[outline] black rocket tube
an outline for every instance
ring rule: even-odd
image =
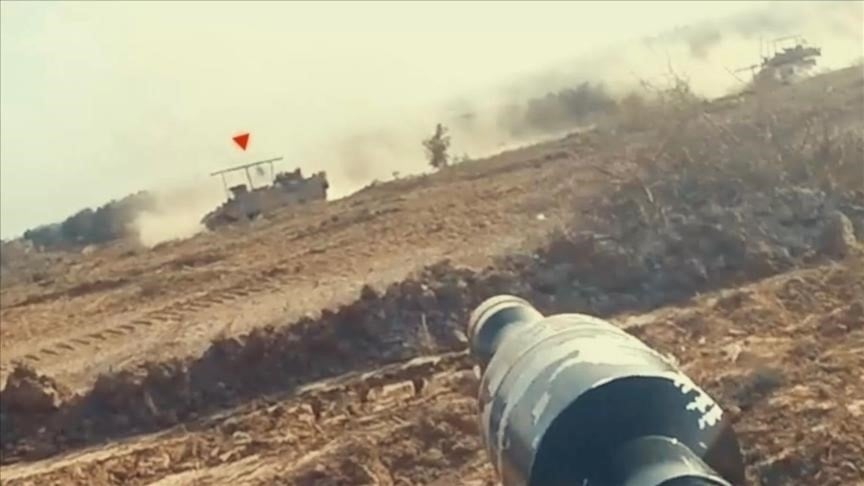
[[[604,320],[581,314],[563,314],[544,317],[525,300],[504,294],[484,301],[472,314],[469,325],[471,351],[483,370],[479,397],[481,428],[488,455],[504,486],[648,486],[743,485],[744,469],[738,441],[719,406],[666,358],[636,338]]]

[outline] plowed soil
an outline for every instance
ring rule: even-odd
[[[763,485],[864,485],[864,257],[860,241],[864,235],[864,73],[856,67],[729,104],[704,106],[683,125],[670,130],[602,128],[449,168],[434,175],[381,183],[343,200],[282,212],[251,223],[146,250],[118,244],[79,255],[62,255],[38,281],[3,287],[0,331],[4,387],[1,397],[2,484],[114,484],[495,485],[477,427],[475,369],[465,349],[466,315],[484,298],[503,292],[524,296],[545,312],[584,312],[606,317],[670,356],[732,416],[746,456],[748,482]]]

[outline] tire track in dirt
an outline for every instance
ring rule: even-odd
[[[4,352],[4,358],[37,365],[49,372],[63,361],[62,371],[66,372],[68,360],[79,360],[82,366],[87,366],[85,357],[96,356],[98,361],[134,361],[135,357],[108,357],[103,355],[118,355],[114,350],[118,345],[133,349],[126,343],[144,341],[154,344],[160,336],[175,338],[168,341],[169,347],[175,346],[174,341],[184,339],[187,331],[200,337],[212,335],[212,327],[231,328],[236,321],[249,328],[246,318],[252,310],[232,309],[226,313],[222,309],[262,295],[270,296],[284,293],[288,286],[295,287],[297,276],[305,277],[299,288],[318,294],[318,283],[309,284],[310,279],[317,279],[322,272],[306,269],[303,260],[315,258],[318,266],[330,259],[344,263],[359,258],[374,260],[390,253],[380,245],[382,237],[389,245],[402,244],[409,240],[427,246],[429,228],[422,224],[423,217],[441,220],[440,209],[426,203],[426,198],[406,199],[400,196],[397,206],[347,208],[347,211],[323,217],[317,224],[306,224],[297,231],[290,231],[281,238],[291,242],[306,240],[302,249],[273,262],[260,255],[253,255],[251,261],[258,268],[251,273],[246,268],[238,282],[236,271],[228,275],[234,283],[185,299],[172,302],[139,315],[119,315],[110,317],[108,322],[83,322],[76,329],[66,326],[70,331],[61,339],[21,344]],[[482,213],[492,214],[493,202],[488,210],[463,212],[449,209],[446,216],[448,223],[440,228],[433,228],[433,232],[446,228],[445,238],[436,243],[451,245],[465,237],[466,231],[474,229],[454,224]],[[404,212],[400,204],[421,201],[421,214],[408,221],[390,221],[389,215]],[[323,283],[327,293],[341,294],[353,276],[337,275]],[[495,186],[480,192],[488,196],[514,190]],[[370,250],[368,234],[376,234],[378,250]],[[11,367],[7,366],[0,373],[0,381],[4,381]],[[312,241],[326,234],[326,239],[319,244]],[[485,201],[496,201],[496,197],[484,197]],[[325,268],[337,266],[324,263]],[[322,308],[328,304],[322,301]]]
[[[286,266],[294,259],[302,258],[311,252],[303,251],[283,260],[274,268],[266,268],[229,286],[209,291],[202,295],[173,302],[121,323],[108,326],[79,335],[67,336],[64,340],[41,347],[35,351],[23,355],[23,360],[43,364],[53,358],[62,358],[71,353],[87,353],[93,346],[107,345],[111,339],[126,339],[131,335],[146,329],[153,331],[163,326],[180,324],[195,315],[217,306],[230,304],[241,298],[248,297],[254,294],[276,290],[289,282],[293,274],[293,267]],[[8,361],[14,361],[17,356],[13,355]],[[3,370],[7,369],[9,365],[3,364]]]
[[[331,279],[321,284],[304,279],[297,281],[302,269],[328,264],[328,252],[335,250],[344,251],[352,245],[351,237],[338,239],[322,251],[312,248],[296,252],[277,261],[274,266],[260,267],[257,271],[248,272],[232,284],[188,298],[175,301],[137,316],[118,319],[115,323],[80,334],[67,336],[63,341],[52,343],[24,356],[24,360],[39,365],[41,369],[70,379],[63,379],[75,387],[86,385],[90,382],[76,383],[75,362],[94,370],[107,370],[131,364],[143,356],[141,352],[122,357],[117,347],[132,348],[148,342],[154,350],[167,346],[158,346],[160,342],[167,343],[169,348],[181,341],[197,340],[207,344],[220,329],[230,328],[238,320],[243,321],[246,329],[270,320],[258,305],[253,319],[248,319],[252,297],[275,298],[277,304],[290,286],[291,293],[333,295],[337,297],[352,287],[351,279],[343,283],[340,279]],[[415,260],[425,251],[417,251],[405,261],[404,255],[396,255],[388,264],[378,266],[385,268],[381,280],[387,282],[402,278],[416,266]],[[512,238],[495,240],[489,247],[489,252],[497,254],[507,251],[522,241]],[[448,253],[440,248],[421,261],[441,259]],[[286,304],[279,304],[270,318],[283,314],[282,309]],[[327,304],[323,301],[315,309],[324,308]],[[229,312],[223,311],[229,306],[235,306]],[[53,369],[62,364],[59,373]],[[469,248],[469,252],[476,252],[477,248]]]
[[[196,314],[210,310],[214,306],[230,304],[242,298],[246,298],[258,293],[275,291],[289,283],[292,277],[299,269],[295,262],[307,257],[343,247],[342,241],[322,247],[314,247],[295,252],[278,261],[258,266],[258,270],[251,274],[228,286],[206,291],[203,295],[173,302],[133,318],[120,318],[121,323],[104,326],[84,334],[72,332],[62,340],[39,347],[33,351],[20,352],[21,348],[28,351],[28,346],[21,346],[7,353],[9,357],[0,367],[3,377],[10,367],[8,363],[21,359],[25,362],[44,364],[52,359],[65,357],[70,353],[87,353],[95,346],[106,343],[109,339],[127,338],[141,329],[181,323]],[[367,223],[387,214],[400,211],[401,208],[365,209],[357,211],[358,215],[345,215],[335,220],[326,220],[317,225],[307,227],[289,239],[293,241],[312,237],[321,232],[343,231],[361,223]]]

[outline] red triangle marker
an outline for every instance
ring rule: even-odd
[[[242,149],[245,151],[248,143],[249,137],[249,133],[245,133],[233,137],[233,141]]]

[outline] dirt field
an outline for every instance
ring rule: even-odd
[[[864,484],[864,256],[859,242],[864,236],[864,72],[854,68],[724,105],[688,105],[646,128],[605,127],[454,167],[432,176],[388,182],[303,213],[287,211],[247,225],[143,250],[120,245],[60,258],[36,281],[3,287],[2,300],[2,470],[3,484],[495,484],[476,426],[476,378],[465,350],[464,328],[469,311],[487,296],[505,292],[524,296],[545,312],[586,312],[611,318],[659,350],[670,354],[735,417],[752,485]]]
[[[489,264],[489,257],[522,245],[554,225],[564,202],[573,201],[573,190],[588,197],[605,187],[596,174],[585,171],[566,149],[587,158],[599,157],[590,139],[574,138],[495,157],[439,176],[391,183],[330,205],[314,207],[309,214],[285,214],[241,228],[162,245],[149,252],[109,248],[62,262],[46,281],[3,290],[1,379],[5,379],[12,361],[22,359],[76,387],[90,386],[98,373],[158,357],[162,359],[199,353],[219,334],[243,332],[268,323],[293,319],[354,299],[362,284],[382,286],[400,279],[425,264],[445,257],[475,265]],[[504,172],[504,177],[487,177],[489,172]]]

